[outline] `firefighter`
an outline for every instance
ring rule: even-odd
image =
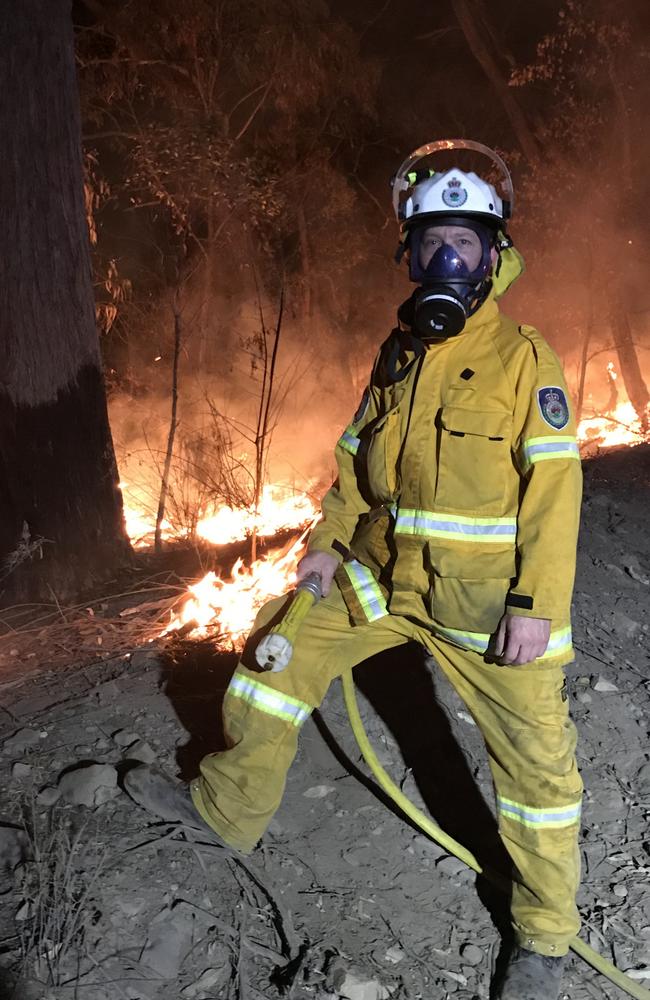
[[[284,599],[272,601],[260,612],[249,643],[225,696],[224,711],[230,750],[205,757],[187,794],[145,766],[128,773],[124,784],[134,799],[159,815],[215,833],[225,845],[244,853],[252,851],[278,809],[302,724],[322,700],[333,678],[380,651],[415,640],[427,649],[466,704],[484,737],[494,780],[499,831],[514,866],[511,912],[515,945],[497,995],[502,1000],[551,1000],[558,997],[568,944],[580,928],[575,899],[579,876],[578,841],[582,787],[575,760],[576,731],[569,717],[563,669],[573,658],[570,618],[581,492],[581,471],[574,419],[559,360],[537,331],[504,317],[496,302],[523,266],[505,230],[512,196],[507,171],[498,156],[472,142],[455,144],[488,153],[502,174],[501,191],[472,172],[413,170],[416,162],[454,143],[447,140],[416,150],[395,177],[394,196],[402,234],[401,250],[416,290],[398,311],[398,325],[380,349],[361,403],[337,443],[338,478],[322,500],[322,513],[297,572],[300,580],[315,570],[321,577],[324,597],[305,620],[291,663],[283,673],[260,673],[251,651],[270,621],[279,615]]]

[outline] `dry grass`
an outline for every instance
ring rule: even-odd
[[[91,818],[75,826],[69,811],[54,808],[42,818],[31,801],[24,806],[25,824],[31,843],[31,858],[23,867],[19,891],[24,901],[17,914],[21,951],[21,973],[23,978],[37,980],[50,986],[59,986],[77,974],[86,934],[94,919],[93,894],[105,866],[107,851],[97,834],[96,825]]]
[[[3,672],[10,677],[28,674],[32,665],[34,669],[51,668],[71,663],[86,663],[125,654],[142,645],[151,644],[161,633],[169,620],[171,610],[186,594],[187,582],[178,578],[176,583],[155,582],[149,587],[141,585],[136,589],[71,606],[62,606],[58,603],[9,607],[0,611],[0,673],[0,690],[4,686],[1,682]]]

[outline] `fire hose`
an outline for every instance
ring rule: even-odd
[[[477,873],[482,875],[501,890],[506,891],[509,887],[508,879],[496,872],[483,868],[473,854],[450,836],[413,804],[393,781],[380,763],[366,733],[358,707],[351,668],[342,674],[342,684],[345,703],[354,736],[364,760],[380,786],[404,814],[416,824],[426,835]],[[321,582],[319,574],[311,573],[298,583],[292,600],[284,616],[258,644],[255,653],[258,664],[263,670],[278,672],[284,669],[290,661],[299,629],[306,616],[321,596]],[[570,943],[570,948],[596,970],[629,995],[637,1000],[650,1000],[650,991],[636,982],[576,936]]]

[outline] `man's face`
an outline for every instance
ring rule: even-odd
[[[419,263],[424,271],[437,250],[444,244],[450,245],[464,262],[471,274],[479,266],[482,256],[482,247],[480,238],[472,229],[455,225],[428,226],[421,237],[419,251]]]

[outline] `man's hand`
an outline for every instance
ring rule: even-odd
[[[299,562],[297,568],[297,578],[298,582],[305,578],[309,573],[316,572],[321,576],[322,593],[326,597],[330,590],[334,574],[339,564],[339,560],[335,557],[324,552],[314,551],[306,554]]]
[[[543,655],[546,650],[550,635],[550,621],[546,619],[541,619],[506,613],[501,619],[496,633],[495,650],[495,655],[503,665],[518,665],[527,663]]]

